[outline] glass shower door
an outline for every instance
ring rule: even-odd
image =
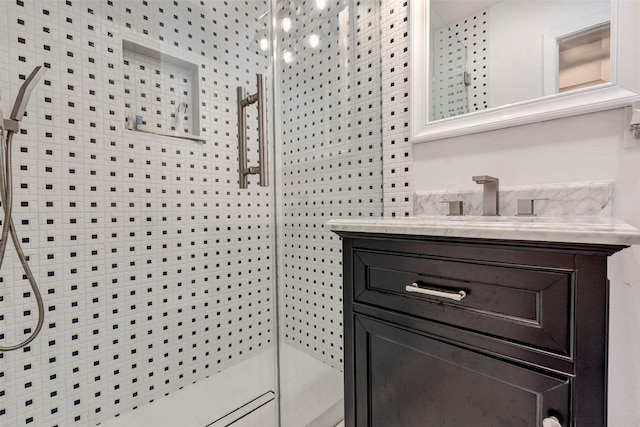
[[[280,425],[284,427],[313,426],[335,426],[343,417],[343,329],[341,239],[323,228],[323,224],[330,219],[342,217],[382,217],[381,73],[380,68],[380,5],[375,1],[311,0],[289,1],[272,1],[275,41],[274,46],[275,124],[277,243]]]
[[[47,71],[34,89],[19,131],[13,140],[14,224],[41,290],[45,306],[44,328],[35,340],[22,350],[0,354],[0,426],[183,426],[226,425],[260,413],[260,425],[275,425],[275,229],[273,187],[238,188],[236,90],[240,85],[255,93],[256,73],[269,73],[269,58],[250,49],[260,15],[270,8],[266,1],[106,0],[64,1],[0,0],[0,75],[1,106],[6,118],[24,80],[37,65]],[[33,329],[38,318],[34,298],[10,241],[0,275],[0,346],[22,341]],[[249,163],[257,162],[256,111],[248,112]]]

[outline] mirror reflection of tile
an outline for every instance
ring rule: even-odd
[[[431,85],[431,103],[430,120],[436,120],[485,109],[489,107],[488,84],[489,10],[486,9],[434,32],[433,36],[433,50],[439,54],[433,56],[433,71]]]

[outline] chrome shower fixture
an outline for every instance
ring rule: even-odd
[[[9,119],[4,119],[0,125],[0,129],[5,129],[11,132],[17,132],[19,129],[19,123],[24,116],[31,93],[36,85],[44,74],[46,70],[43,66],[36,66],[34,69],[22,85],[17,96],[12,110]],[[1,112],[0,114],[0,118],[2,118]]]
[[[1,110],[0,112],[0,197],[4,214],[2,225],[2,232],[0,240],[0,270],[3,264],[8,238],[10,233],[17,254],[37,302],[38,314],[38,321],[35,329],[26,339],[19,343],[7,346],[0,346],[0,352],[13,351],[24,347],[34,340],[41,330],[44,322],[44,306],[41,294],[22,248],[20,239],[18,237],[12,217],[13,195],[11,149],[11,145],[14,134],[18,132],[20,127],[20,122],[24,116],[29,98],[34,88],[46,70],[41,66],[37,66],[27,78],[20,88],[9,119],[4,119]]]

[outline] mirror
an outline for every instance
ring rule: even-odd
[[[640,91],[640,69],[637,50],[631,40],[638,40],[640,36],[636,23],[640,13],[640,2],[628,0],[410,0],[411,81],[411,138],[414,143],[619,107],[638,99]]]

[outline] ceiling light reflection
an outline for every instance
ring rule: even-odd
[[[316,34],[312,34],[308,35],[308,42],[310,47],[312,48],[316,48],[319,46],[320,42],[320,36]]]
[[[283,31],[287,32],[291,30],[292,26],[292,21],[290,17],[286,17],[282,19],[281,26],[283,30]]]

